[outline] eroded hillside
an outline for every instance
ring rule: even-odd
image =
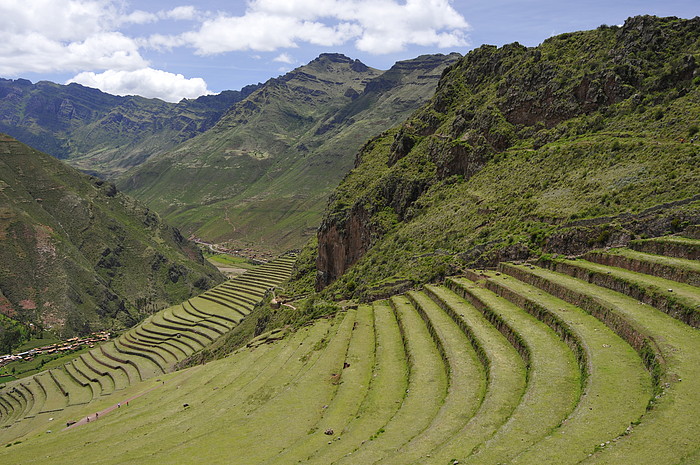
[[[223,280],[223,276],[204,260],[199,250],[175,229],[163,223],[157,214],[117,191],[113,184],[80,173],[50,156],[34,150],[3,134],[0,143],[0,309],[2,314],[25,325],[53,330],[62,335],[82,334],[99,329],[117,329],[129,326],[156,310],[201,292]]]

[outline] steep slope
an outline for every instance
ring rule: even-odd
[[[0,310],[4,315],[27,325],[54,330],[65,336],[100,329],[130,326],[153,311],[196,294],[223,280],[223,276],[204,260],[195,245],[189,242],[175,229],[163,223],[158,215],[117,191],[114,185],[80,173],[50,156],[34,150],[3,134],[0,144]]]
[[[700,18],[685,20],[674,18],[634,17],[622,26],[565,34],[548,39],[538,47],[527,48],[515,43],[503,47],[481,46],[447,69],[432,100],[403,124],[367,143],[357,156],[356,166],[333,195],[318,234],[317,289],[322,289],[345,273],[337,293],[368,297],[408,284],[433,280],[470,263],[494,263],[500,258],[524,258],[544,252],[581,253],[592,247],[625,242],[636,235],[659,235],[700,221],[700,180],[697,167],[700,88],[697,60],[700,55]],[[306,270],[316,272],[307,262]]]
[[[119,97],[76,84],[62,85],[44,81],[35,84],[23,79],[12,80],[0,79],[0,130],[37,149],[67,161],[77,168],[105,177],[113,176],[148,159],[152,154],[167,150],[213,126],[225,111],[253,91],[258,86],[249,86],[240,91],[225,91],[220,94],[182,101],[177,104],[134,96]]]
[[[158,157],[126,174],[119,185],[186,231],[211,240],[233,240],[238,244],[253,243],[274,250],[300,246],[317,225],[328,194],[351,167],[352,156],[366,139],[401,121],[430,97],[444,67],[456,60],[458,55],[430,55],[398,63],[388,71],[382,72],[339,54],[323,54],[310,63],[266,84],[230,110],[212,129],[164,155]]]

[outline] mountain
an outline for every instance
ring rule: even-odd
[[[196,246],[188,241],[175,229],[163,223],[157,214],[116,190],[113,184],[81,173],[50,156],[35,150],[6,135],[0,135],[0,304],[1,322],[10,319],[38,329],[50,329],[64,336],[83,334],[100,329],[116,329],[131,325],[156,310],[199,293],[224,279],[220,273],[205,261]]]
[[[492,265],[503,259],[524,259],[544,253],[577,254],[592,248],[623,244],[635,237],[654,236],[681,230],[700,221],[700,173],[698,169],[700,105],[700,17],[689,20],[643,16],[628,19],[623,26],[563,34],[530,49],[515,42],[500,48],[485,45],[471,52],[445,71],[432,99],[403,123],[366,143],[356,156],[355,167],[333,193],[314,244],[306,248],[298,279],[308,284],[316,276],[316,287],[341,297],[353,296],[370,299],[416,283],[433,281],[471,265]]]
[[[278,78],[270,80],[234,106],[211,129],[164,154],[156,156],[123,175],[117,183],[121,188],[143,201],[187,232],[217,242],[229,240],[236,246],[253,245],[273,251],[301,246],[316,229],[329,194],[352,166],[353,157],[364,141],[403,120],[430,97],[444,68],[458,59],[460,55],[428,55],[397,63],[388,71],[379,71],[340,54],[322,54],[317,59]]]
[[[258,86],[249,86],[239,91],[226,91],[216,95],[203,96],[196,99],[184,99],[177,104],[135,96],[119,97],[77,84],[61,85],[44,81],[34,84],[24,79],[10,80],[0,79],[0,130],[35,148],[61,159],[84,171],[104,177],[112,177],[162,151],[167,150],[213,126],[229,107],[251,93]]]

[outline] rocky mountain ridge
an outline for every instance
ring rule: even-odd
[[[367,143],[356,157],[355,167],[332,196],[319,231],[315,265],[317,290],[343,278],[335,288],[361,294],[385,284],[429,281],[471,263],[490,263],[502,258],[525,258],[536,253],[558,251],[557,245],[576,238],[580,250],[614,243],[644,232],[639,219],[623,222],[624,214],[638,214],[659,204],[691,199],[666,211],[654,210],[659,221],[657,234],[697,221],[697,175],[695,146],[686,142],[697,140],[700,43],[700,17],[688,20],[643,16],[628,19],[622,27],[602,26],[596,30],[563,34],[546,40],[538,47],[528,48],[515,43],[499,48],[485,45],[471,52],[446,70],[432,99],[405,122]],[[610,217],[599,225],[576,225],[580,218]]]
[[[25,79],[8,80],[0,78],[0,130],[37,149],[50,154],[84,171],[103,177],[112,177],[146,160],[152,155],[166,150],[212,127],[230,106],[244,98],[258,87],[254,84],[239,91],[225,91],[217,95],[202,96],[196,99],[184,99],[177,104],[135,96],[116,96],[77,84],[61,85],[45,81],[33,83]]]

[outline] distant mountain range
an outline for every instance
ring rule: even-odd
[[[0,78],[0,131],[9,135],[39,150],[64,160],[81,170],[107,178],[113,178],[129,168],[144,162],[152,155],[165,151],[213,126],[229,107],[244,98],[259,86],[253,85],[238,91],[225,91],[219,94],[181,101],[177,104],[135,96],[116,96],[77,84],[61,85],[44,81],[33,84],[26,79],[9,80]]]
[[[301,246],[316,230],[329,193],[353,166],[354,155],[367,140],[403,120],[431,97],[442,71],[461,56],[455,55],[428,55],[397,63],[387,71],[376,70],[340,54],[323,54],[311,62],[269,82],[175,104],[138,97],[118,97],[75,84],[65,86],[46,82],[32,83],[25,80],[0,80],[0,130],[85,172],[116,181],[119,188],[139,198],[185,232],[212,241],[231,241],[233,246],[253,245],[273,252]]]
[[[330,192],[353,166],[354,155],[369,137],[379,134],[408,116],[431,96],[444,69],[459,58],[459,54],[423,56],[395,64],[390,70],[382,72],[339,54],[324,54],[308,64],[267,82],[233,107],[209,130],[129,171],[118,182],[119,187],[145,202],[183,230],[216,241],[234,240],[234,244],[262,246],[272,250],[298,247],[314,234]]]

